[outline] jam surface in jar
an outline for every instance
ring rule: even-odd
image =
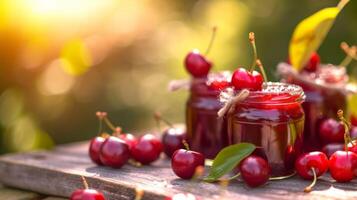
[[[231,75],[226,72],[221,72],[223,73],[210,74],[209,77],[200,79],[193,80],[190,90],[190,94],[186,106],[186,124],[189,143],[192,150],[200,152],[204,154],[206,158],[213,159],[219,151],[228,145],[227,120],[222,118],[217,118],[217,112],[222,108],[223,104],[219,100],[220,89],[210,87],[210,81],[213,80],[227,79]]]
[[[267,159],[272,169],[272,176],[286,176],[294,173],[294,165],[296,157],[301,153],[303,142],[304,112],[301,104],[304,99],[304,93],[301,87],[294,85],[283,83],[270,83],[265,83],[262,91],[251,91],[247,98],[236,105],[235,112],[228,117],[228,127],[229,143],[234,144],[243,142],[254,143],[257,147],[255,153]]]

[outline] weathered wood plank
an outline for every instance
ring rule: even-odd
[[[0,199],[3,200],[37,200],[41,198],[41,196],[40,195],[33,192],[24,191],[16,189],[3,187],[1,188],[0,189]]]
[[[231,183],[224,193],[224,197],[218,195],[223,194],[219,185],[206,183],[191,183],[177,178],[170,169],[170,165],[168,159],[161,159],[150,166],[136,167],[127,165],[120,169],[113,169],[106,167],[99,167],[92,163],[88,157],[87,152],[88,143],[77,143],[77,144],[61,146],[52,151],[46,152],[37,152],[7,155],[0,157],[0,180],[3,184],[48,195],[68,197],[74,189],[82,187],[80,176],[85,176],[90,186],[102,191],[108,199],[133,199],[135,194],[135,188],[139,187],[145,190],[144,200],[159,199],[163,199],[167,195],[171,195],[180,192],[190,192],[205,199],[289,199],[293,198],[300,199],[352,199],[357,197],[357,184],[356,180],[348,184],[334,183],[328,175],[322,177],[314,191],[309,194],[302,193],[303,188],[310,183],[297,177],[281,181],[272,181],[268,184],[262,187],[253,189],[246,187],[243,183],[236,181]]]
[[[41,200],[67,200],[69,199],[57,197],[48,197]]]

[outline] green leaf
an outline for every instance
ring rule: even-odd
[[[240,162],[242,160],[248,156],[254,151],[256,147],[253,144],[249,143],[240,143],[238,144],[232,145],[225,148],[221,150],[215,158],[213,162],[212,167],[210,171],[208,176],[203,180],[211,182],[215,181],[219,178],[228,173],[232,171]]]

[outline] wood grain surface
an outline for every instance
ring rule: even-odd
[[[245,186],[243,182],[237,181],[231,182],[229,186],[224,190],[217,184],[192,182],[179,179],[171,171],[169,159],[163,158],[149,166],[135,167],[127,164],[121,169],[112,169],[108,167],[97,166],[91,162],[87,154],[88,143],[84,142],[61,146],[51,151],[34,152],[18,154],[11,154],[0,157],[0,182],[6,185],[47,195],[67,197],[72,193],[74,189],[83,187],[81,181],[80,176],[86,177],[90,187],[97,189],[103,192],[107,199],[134,199],[135,193],[135,188],[140,188],[145,191],[143,200],[162,200],[167,196],[182,192],[190,192],[203,199],[278,199],[353,199],[357,198],[357,184],[356,180],[346,184],[336,183],[330,178],[328,174],[320,178],[316,187],[311,193],[307,194],[302,192],[305,186],[310,182],[302,180],[298,177],[294,177],[286,180],[272,181],[262,187],[252,189]]]

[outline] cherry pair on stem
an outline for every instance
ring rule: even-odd
[[[110,136],[107,134],[103,134],[92,139],[89,149],[89,154],[91,159],[96,163],[100,165],[104,165],[109,166],[115,168],[121,168],[131,157],[140,163],[131,162],[136,165],[145,164],[149,164],[154,161],[158,159],[162,151],[162,146],[161,141],[151,134],[146,134],[137,139],[133,135],[128,133],[127,134],[123,134],[120,127],[115,127],[110,121],[107,116],[107,113],[103,112],[97,112],[96,114],[99,120],[100,124],[99,132],[103,131],[102,130],[102,121],[104,121],[109,128],[114,132],[112,136]]]

